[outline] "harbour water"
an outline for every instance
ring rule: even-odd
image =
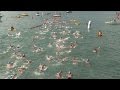
[[[110,20],[115,15],[115,11],[72,11],[72,13],[67,13],[64,11],[58,11],[56,12],[61,13],[61,21],[68,22],[64,24],[63,23],[63,27],[58,25],[49,24],[43,26],[31,29],[31,27],[36,26],[42,24],[45,19],[51,20],[53,15],[54,15],[55,11],[1,11],[1,12],[3,16],[1,19],[0,26],[0,79],[8,78],[17,73],[18,74],[17,68],[24,64],[24,60],[16,59],[18,58],[10,57],[12,56],[14,52],[13,51],[8,49],[9,45],[11,44],[15,46],[20,45],[20,52],[24,53],[25,54],[27,59],[32,61],[33,62],[27,65],[27,69],[20,75],[18,75],[17,79],[56,79],[55,75],[56,75],[57,72],[62,71],[63,73],[63,79],[66,79],[66,73],[70,70],[73,75],[73,79],[119,79],[120,77],[120,25],[109,25],[105,24],[105,22]],[[63,31],[66,30],[71,31],[71,33],[74,33],[75,31],[79,31],[81,35],[79,38],[75,38],[72,34],[61,36],[59,33],[58,37],[69,38],[66,42],[65,45],[69,45],[71,41],[72,42],[78,41],[76,42],[78,43],[77,47],[72,49],[70,53],[65,53],[65,51],[63,51],[61,57],[67,57],[67,61],[63,62],[57,62],[56,58],[52,61],[50,62],[46,60],[46,56],[50,56],[57,57],[55,45],[52,45],[52,48],[48,47],[48,43],[54,43],[56,39],[51,39],[51,32],[58,32],[58,33]],[[48,67],[47,70],[41,73],[37,71],[38,67],[40,64],[44,64]],[[32,51],[32,47],[34,44],[39,47],[40,47],[44,50],[39,53],[37,53]],[[16,62],[16,67],[10,70],[6,69],[6,64],[7,66],[8,62]],[[74,65],[71,61],[73,57],[77,57],[80,62],[76,65]],[[88,32],[87,28],[87,24],[90,19],[92,21],[91,26],[90,32]],[[92,52],[95,47],[100,47],[100,51],[97,54]],[[97,37],[97,33],[99,30],[102,31],[103,35],[101,38]],[[14,32],[10,32],[9,30],[12,25],[17,30]],[[81,61],[84,59],[89,59],[89,65]],[[28,15],[29,16],[24,16],[18,17],[21,13],[27,13]],[[38,35],[39,39],[35,39],[34,43],[33,41],[33,37]],[[20,33],[19,32],[22,34],[18,37],[16,37],[16,33]],[[8,36],[9,32],[13,34],[13,36]],[[39,12],[39,16],[36,15],[37,12]]]

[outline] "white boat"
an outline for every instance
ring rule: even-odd
[[[105,24],[114,25],[120,25],[120,21],[116,21],[112,20],[104,23],[107,23]]]
[[[61,17],[61,15],[59,15],[55,14],[55,15],[52,16],[54,17]]]
[[[19,14],[22,16],[30,16],[26,13],[21,13],[23,14]]]
[[[117,12],[116,11],[116,16],[117,17],[113,18],[114,19],[106,22],[105,23],[105,24],[114,25],[120,25],[120,11],[119,13]]]
[[[39,11],[38,13],[37,11],[36,16],[40,16]]]
[[[66,13],[72,13],[72,11],[66,11]]]

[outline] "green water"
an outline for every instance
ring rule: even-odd
[[[51,49],[47,46],[49,42],[53,42],[56,40],[50,39],[50,36],[51,32],[60,32],[64,30],[66,28],[59,29],[54,26],[47,26],[47,28],[41,27],[40,28],[28,29],[34,26],[39,25],[44,22],[42,21],[45,19],[51,19],[53,14],[54,14],[54,11],[43,11],[43,17],[42,15],[42,11],[38,11],[40,12],[40,16],[36,16],[35,14],[37,11],[4,11],[0,12],[5,16],[2,17],[2,21],[0,24],[0,39],[2,40],[0,46],[0,77],[1,79],[6,77],[5,74],[7,70],[5,65],[9,62],[13,61],[19,61],[19,62],[16,67],[16,68],[22,65],[24,61],[21,61],[14,58],[10,58],[13,52],[14,51],[8,51],[7,53],[3,53],[3,51],[6,51],[9,44],[10,42],[14,45],[18,45],[18,44],[23,47],[20,50],[21,52],[26,54],[28,60],[31,60],[32,62],[24,72],[23,74],[18,77],[18,79],[56,79],[55,74],[61,70],[63,73],[64,78],[66,78],[65,76],[68,71],[71,71],[74,79],[115,79],[115,78],[119,79],[120,77],[120,49],[119,45],[120,41],[120,25],[107,25],[103,22],[108,21],[113,17],[114,17],[115,13],[114,11],[74,11],[71,13],[67,14],[63,11],[59,11],[61,14],[61,20],[64,21],[68,22],[72,19],[74,19],[81,23],[79,24],[81,25],[76,25],[73,23],[69,24],[71,23],[64,24],[64,26],[68,26],[73,28],[68,28],[71,32],[80,31],[80,32],[83,37],[84,38],[81,38],[75,39],[73,35],[69,35],[63,36],[64,38],[69,37],[70,37],[66,43],[64,44],[69,45],[70,41],[71,42],[77,41],[79,43],[77,47],[73,49],[72,48],[72,52],[68,54],[66,53],[62,56],[67,56],[68,58],[67,62],[59,63],[54,61],[49,63],[46,59],[45,55],[50,55],[54,57],[56,56],[55,44]],[[11,37],[7,36],[7,35],[9,31],[8,30],[11,26],[15,27],[17,32],[21,32],[21,34],[20,38],[15,38],[15,36]],[[82,62],[77,64],[78,65],[73,65],[71,61],[74,56],[75,56],[80,60],[82,59],[80,58],[87,59],[87,57],[90,61],[90,66],[89,66]],[[46,64],[49,68],[43,73],[36,72],[39,74],[35,74],[36,70],[40,64]],[[38,53],[36,53],[32,52],[32,48],[33,44],[40,47],[45,51]],[[22,18],[16,18],[14,17],[24,12],[29,14],[29,16],[25,16]],[[87,27],[87,23],[90,19],[92,23],[92,24],[90,32],[88,34]],[[38,39],[33,42],[32,43],[32,38],[36,35],[37,35],[41,37],[45,37],[45,39]],[[92,50],[96,47],[101,47],[99,54],[93,53]],[[103,37],[99,38],[98,38],[96,34],[100,29],[103,33]],[[50,30],[43,35],[39,34],[40,31],[45,31],[46,29]],[[14,68],[12,72],[16,73],[16,69],[15,71]],[[62,35],[58,35],[59,39]],[[48,15],[47,14],[48,12],[52,13]]]

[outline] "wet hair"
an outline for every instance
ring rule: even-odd
[[[11,29],[14,29],[13,25],[12,27],[11,25]]]
[[[15,64],[12,62],[8,62],[8,64]]]

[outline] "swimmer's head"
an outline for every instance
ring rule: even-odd
[[[68,73],[69,74],[71,74],[70,70]]]

